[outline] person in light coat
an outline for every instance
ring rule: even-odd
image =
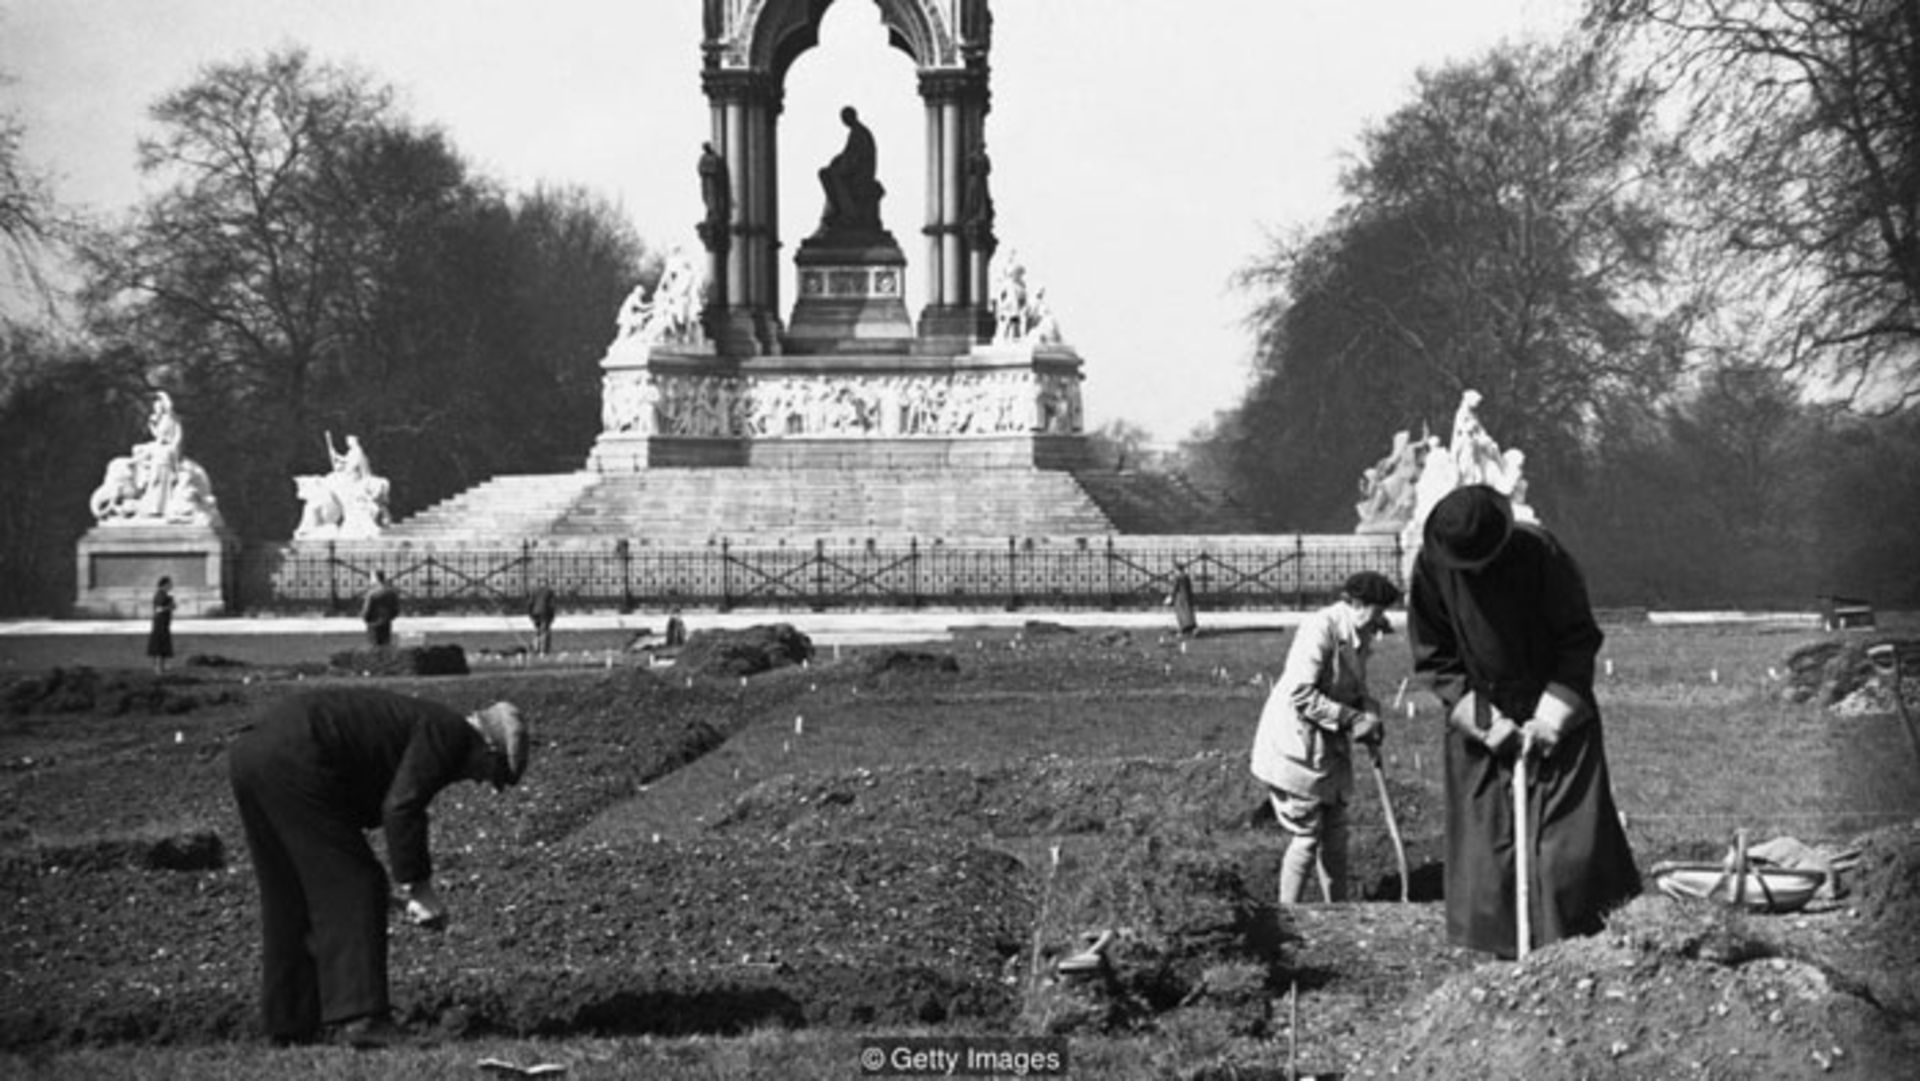
[[[1327,901],[1345,901],[1348,893],[1348,804],[1353,785],[1353,741],[1377,744],[1385,735],[1378,704],[1368,690],[1367,665],[1374,639],[1391,628],[1384,611],[1400,599],[1401,590],[1382,574],[1365,570],[1348,577],[1337,601],[1308,615],[1295,633],[1283,671],[1264,707],[1254,741],[1251,764],[1253,775],[1267,785],[1278,823],[1291,837],[1282,865],[1278,901],[1283,905],[1300,904],[1309,874],[1317,874]]]

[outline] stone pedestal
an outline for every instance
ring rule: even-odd
[[[171,577],[177,616],[190,617],[221,614],[226,610],[231,568],[239,545],[225,530],[206,526],[170,525],[116,525],[94,527],[77,542],[77,594],[75,608],[76,615],[112,618],[142,618],[150,615],[151,602],[159,578]]]
[[[665,467],[834,468],[838,467],[1079,469],[1087,463],[1080,398],[1081,360],[1069,347],[1021,345],[977,346],[957,355],[939,356],[922,352],[789,354],[733,359],[669,346],[611,351],[603,361],[603,430],[589,457],[586,468],[606,474]]]
[[[798,295],[787,333],[783,337],[784,352],[795,354],[846,354],[903,352],[911,348],[915,332],[904,298],[906,258],[889,233],[882,233],[827,239],[813,238],[803,242],[795,256]]]

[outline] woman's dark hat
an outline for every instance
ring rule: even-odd
[[[1387,576],[1375,571],[1359,571],[1348,577],[1342,586],[1342,596],[1365,605],[1391,606],[1400,600],[1401,590]]]
[[[1455,489],[1434,506],[1423,527],[1423,546],[1435,563],[1444,568],[1456,570],[1474,570],[1484,566],[1498,555],[1511,535],[1513,515],[1509,499],[1488,485],[1472,485]]]

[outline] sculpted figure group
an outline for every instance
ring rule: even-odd
[[[1464,390],[1454,418],[1449,444],[1429,434],[1416,441],[1404,430],[1395,434],[1390,453],[1364,472],[1359,483],[1361,498],[1356,507],[1359,533],[1402,533],[1411,550],[1417,546],[1420,527],[1430,509],[1455,488],[1484,484],[1509,498],[1516,521],[1531,522],[1537,520],[1526,499],[1525,454],[1517,448],[1502,449],[1485,428],[1477,412],[1484,398],[1477,390]]]
[[[756,438],[809,437],[868,438],[1036,433],[1065,434],[1081,431],[1082,409],[1078,381],[1070,376],[1024,372],[994,372],[945,377],[898,376],[741,378],[726,376],[688,376],[622,372],[609,374],[603,393],[603,427],[610,432],[691,437]]]
[[[374,475],[366,452],[358,436],[348,434],[344,451],[335,448],[329,432],[326,438],[331,467],[329,474],[295,476],[296,490],[304,505],[300,522],[294,533],[295,539],[367,538],[379,535],[390,523],[388,504],[390,485],[386,478]]]
[[[700,311],[705,284],[701,270],[680,246],[670,251],[655,287],[649,292],[644,285],[636,286],[623,304],[617,318],[617,334],[610,348],[616,350],[665,342],[687,343],[698,340],[700,329]]]
[[[108,464],[102,484],[90,495],[89,507],[99,525],[166,525],[221,526],[221,515],[205,470],[181,452],[184,433],[169,393],[158,392],[152,404],[147,421],[149,440],[135,445],[128,455],[113,458]]]
[[[990,302],[995,321],[994,344],[1058,344],[1062,339],[1057,320],[1048,299],[1045,285],[1032,282],[1030,273],[1015,252],[1009,251],[995,273]]]

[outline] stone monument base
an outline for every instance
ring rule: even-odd
[[[1030,468],[1070,471],[1089,467],[1092,457],[1084,436],[1077,434],[1027,434],[970,438],[790,438],[782,439],[666,437],[615,433],[602,435],[591,451],[585,468],[598,473],[619,473],[651,468],[747,468],[792,469],[847,468],[942,469],[959,468],[990,469]]]
[[[150,615],[153,595],[159,578],[171,577],[177,617],[192,617],[221,614],[226,611],[230,570],[239,545],[227,531],[207,526],[174,525],[119,525],[94,527],[77,542],[76,615],[106,618],[143,618]]]

